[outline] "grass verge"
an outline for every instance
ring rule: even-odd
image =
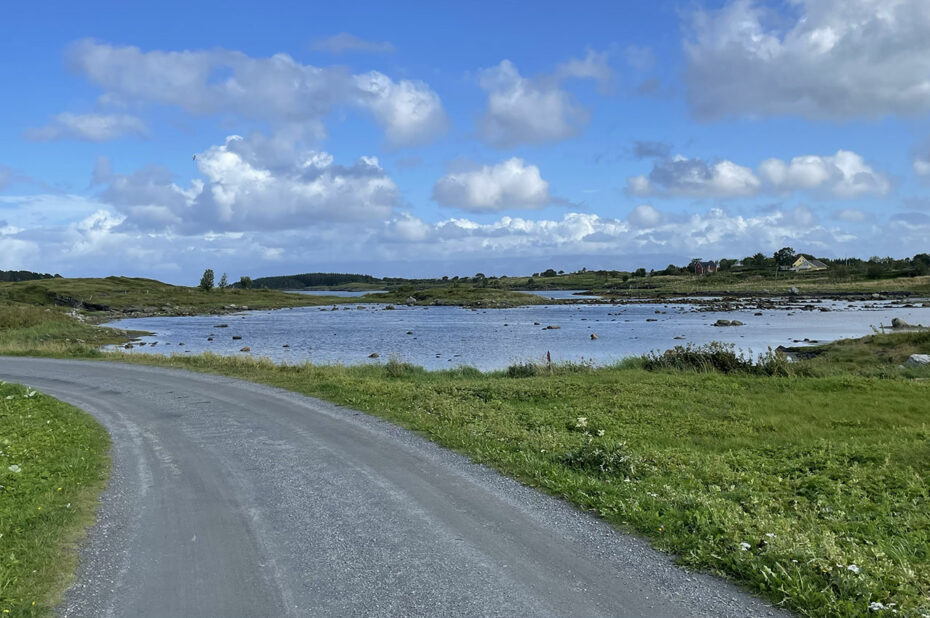
[[[88,415],[73,407],[19,385],[0,383],[0,613],[13,616],[50,616],[72,578],[77,564],[76,544],[93,520],[98,496],[105,484],[109,468],[109,439],[105,430]]]

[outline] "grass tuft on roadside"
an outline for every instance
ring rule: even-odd
[[[93,520],[99,494],[106,482],[109,468],[109,439],[104,429],[86,413],[26,387],[0,382],[0,611],[9,616],[50,616],[74,574],[77,563],[76,545]]]

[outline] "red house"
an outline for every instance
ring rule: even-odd
[[[699,262],[695,263],[695,274],[699,274],[702,275],[710,273],[714,273],[718,271],[718,266],[717,262],[711,261],[705,262]]]

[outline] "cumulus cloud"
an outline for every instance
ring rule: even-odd
[[[570,212],[559,218],[536,220],[506,215],[487,223],[456,217],[432,223],[397,209],[388,218],[345,221],[301,218],[291,228],[206,231],[195,229],[142,229],[131,224],[132,216],[116,206],[92,199],[58,195],[39,200],[8,196],[0,204],[12,205],[17,227],[0,225],[0,268],[17,268],[90,276],[126,274],[156,277],[194,286],[205,264],[232,277],[296,272],[311,262],[323,268],[346,268],[386,275],[406,274],[412,276],[436,274],[436,264],[467,270],[478,264],[498,264],[503,272],[521,272],[517,264],[578,256],[581,263],[622,264],[641,260],[643,255],[666,255],[679,264],[694,255],[738,257],[760,251],[768,253],[787,245],[826,255],[861,255],[865,251],[882,255],[910,255],[925,250],[930,230],[930,217],[917,212],[882,216],[880,220],[849,223],[835,217],[822,222],[807,205],[794,208],[773,207],[755,216],[732,215],[717,207],[688,215],[640,206],[624,220],[587,213]],[[36,212],[38,206],[72,214],[68,220]],[[18,217],[19,212],[32,213],[32,217]]]
[[[885,195],[892,189],[889,180],[866,164],[862,156],[852,151],[839,150],[835,155],[829,156],[806,155],[792,158],[789,162],[774,158],[767,159],[760,164],[759,171],[762,178],[777,191],[785,191],[822,189],[834,197],[853,198],[865,195]]]
[[[311,48],[315,50],[328,52],[335,55],[341,55],[351,52],[374,53],[393,53],[396,47],[391,43],[387,41],[376,41],[366,40],[346,32],[342,32],[333,36],[315,39],[311,44]]]
[[[178,107],[192,114],[232,114],[265,121],[277,126],[304,126],[306,130],[321,132],[321,120],[337,105],[355,105],[370,111],[386,132],[389,140],[398,145],[429,140],[445,127],[445,115],[439,97],[423,82],[404,80],[397,82],[378,72],[352,76],[344,67],[319,67],[301,64],[286,54],[277,54],[268,58],[254,58],[240,52],[219,49],[206,51],[144,51],[134,46],[115,46],[87,39],[71,45],[66,56],[75,70],[106,91],[105,100],[156,103]]]
[[[410,145],[425,142],[445,132],[447,125],[447,119],[438,96],[425,83],[405,80],[400,82],[395,82],[379,72],[374,71],[354,77],[360,103],[368,108],[385,131],[389,141],[396,145]]]
[[[725,160],[710,164],[698,159],[690,159],[677,155],[673,158],[657,161],[648,176],[636,176],[628,179],[627,189],[630,193],[643,196],[657,194],[663,194],[675,196],[711,197],[742,197],[755,195],[759,191],[761,183],[752,170],[729,161]]]
[[[588,48],[585,58],[581,59],[574,58],[559,64],[555,72],[555,78],[559,80],[572,78],[577,79],[594,79],[602,89],[608,88],[613,78],[613,72],[608,63],[608,52],[597,52]]]
[[[915,172],[920,176],[926,177],[930,177],[930,159],[924,159],[919,157],[914,159],[913,166]]]
[[[479,134],[486,143],[499,148],[508,148],[523,144],[536,144],[560,141],[577,135],[589,121],[589,113],[577,103],[574,97],[560,86],[560,81],[569,78],[595,79],[603,88],[609,83],[613,75],[607,63],[607,53],[589,50],[584,60],[573,59],[558,66],[554,75],[531,79],[521,76],[515,65],[509,60],[503,60],[499,65],[484,70],[480,73],[479,84],[488,94],[487,107],[479,122]]]
[[[183,188],[174,183],[171,174],[163,168],[151,167],[127,175],[101,174],[110,183],[99,196],[125,216],[125,225],[144,230],[172,230],[182,234],[211,231],[276,230],[310,226],[322,222],[384,220],[390,216],[398,200],[397,187],[382,169],[375,157],[362,157],[352,166],[335,165],[332,155],[318,151],[303,151],[287,167],[278,162],[272,167],[263,158],[265,144],[261,139],[249,140],[232,135],[221,145],[212,147],[197,156],[197,168],[204,178],[193,181],[189,187]]]
[[[835,118],[876,117],[888,114],[916,115],[930,111],[930,7],[925,0],[793,0],[791,15],[778,15],[755,0],[732,0],[718,10],[699,11],[694,15],[691,34],[685,45],[687,64],[685,74],[691,108],[697,117],[710,120],[728,116],[798,115],[810,118]]]
[[[434,184],[433,199],[442,205],[455,207],[474,212],[540,208],[552,201],[548,183],[543,179],[537,166],[525,164],[524,160],[515,157],[493,166],[486,165],[474,170],[450,173],[441,178]]]
[[[711,164],[699,159],[689,159],[680,155],[656,161],[650,174],[630,177],[627,181],[627,192],[636,195],[656,195],[723,198],[748,197],[764,193],[783,194],[798,191],[810,191],[827,198],[856,198],[869,195],[887,195],[891,189],[891,183],[885,175],[869,166],[861,155],[851,151],[839,150],[836,154],[827,156],[809,155],[794,157],[789,161],[773,158],[765,159],[756,171],[725,159]],[[634,145],[634,154],[640,143]]]
[[[656,209],[650,205],[639,205],[632,211],[628,217],[628,221],[635,227],[640,228],[649,228],[654,227],[662,221],[662,214]]]
[[[43,127],[29,129],[24,133],[28,139],[39,141],[63,139],[73,139],[99,142],[111,140],[126,136],[142,136],[148,132],[144,122],[136,116],[125,114],[101,114],[97,113],[83,114],[66,113],[57,114],[50,124]]]

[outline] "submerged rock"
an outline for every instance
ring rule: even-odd
[[[380,355],[376,352],[372,352],[368,357],[369,358],[379,358]]]

